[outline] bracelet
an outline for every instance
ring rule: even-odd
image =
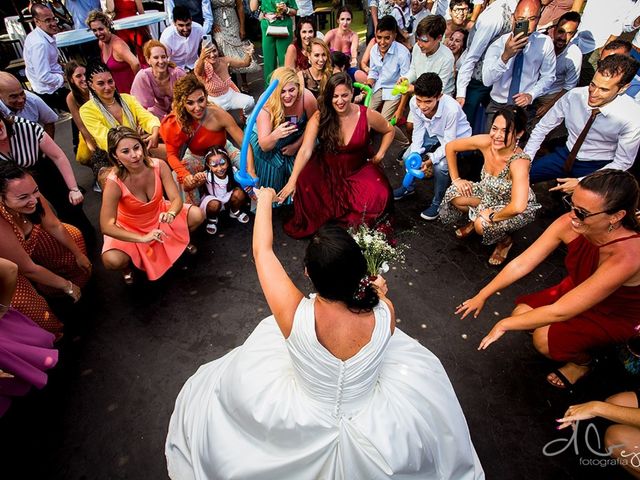
[[[489,215],[488,217],[490,222],[493,223],[494,223],[494,217],[496,213],[495,211],[492,211]]]
[[[169,215],[170,215],[175,218],[176,217],[176,213],[175,213],[172,211],[167,211],[166,214]]]
[[[76,187],[76,188],[69,189],[70,192],[80,192],[80,189]]]
[[[73,293],[73,284],[70,280],[68,283],[68,288],[64,290],[67,295],[72,295]]]
[[[290,10],[290,9],[288,6],[285,12],[287,16],[288,14],[289,16]]]
[[[461,179],[462,178],[458,177],[454,179],[452,179],[452,183],[455,183],[456,181]]]
[[[0,303],[0,308],[4,309],[8,309],[10,307],[7,305],[3,305],[5,304]]]

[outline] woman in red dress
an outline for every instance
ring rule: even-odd
[[[294,193],[294,217],[285,224],[285,232],[296,239],[310,236],[328,221],[335,220],[347,226],[354,226],[363,222],[372,223],[387,210],[391,202],[391,189],[388,181],[379,165],[393,140],[394,130],[379,113],[352,103],[353,91],[352,83],[348,74],[342,72],[332,76],[327,83],[319,111],[314,114],[306,127],[303,142],[297,154],[290,179],[278,195],[280,203]],[[370,128],[383,135],[380,147],[375,155],[370,155]],[[319,145],[314,153],[317,140]]]
[[[630,173],[606,169],[597,171],[583,179],[575,189],[571,198],[565,197],[571,211],[558,219],[524,252],[510,263],[486,286],[475,296],[459,305],[456,312],[464,317],[472,313],[476,318],[489,297],[528,274],[562,244],[567,245],[568,251],[565,263],[569,275],[554,287],[516,299],[517,305],[510,317],[500,320],[480,343],[479,349],[485,349],[509,330],[533,330],[533,346],[546,357],[567,363],[548,375],[546,380],[556,388],[569,388],[589,371],[592,352],[599,348],[625,342],[635,333],[635,328],[640,322],[640,227],[637,215],[639,192],[638,184]]]
[[[116,31],[116,35],[126,42],[135,54],[140,62],[141,68],[145,68],[148,66],[143,53],[143,46],[151,37],[148,26]],[[114,20],[125,18],[145,13],[141,0],[106,0],[106,6],[107,12],[113,12],[114,16]]]

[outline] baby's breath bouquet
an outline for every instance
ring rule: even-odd
[[[349,232],[362,250],[367,263],[367,271],[370,276],[376,276],[389,270],[389,263],[404,260],[404,250],[405,246],[390,238],[392,229],[389,222],[383,222],[372,228],[363,223],[356,228],[351,228]]]

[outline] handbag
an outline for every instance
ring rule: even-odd
[[[266,35],[274,37],[283,38],[289,37],[289,31],[287,27],[285,26],[279,26],[269,25],[266,31]]]

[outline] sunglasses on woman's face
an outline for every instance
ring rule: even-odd
[[[578,220],[582,222],[587,218],[604,213],[609,213],[608,210],[592,213],[589,212],[574,206],[571,199],[571,196],[567,195],[562,198],[565,204],[573,213]]]
[[[227,163],[225,159],[221,159],[217,161],[212,161],[208,163],[208,166],[212,168],[225,165]]]

